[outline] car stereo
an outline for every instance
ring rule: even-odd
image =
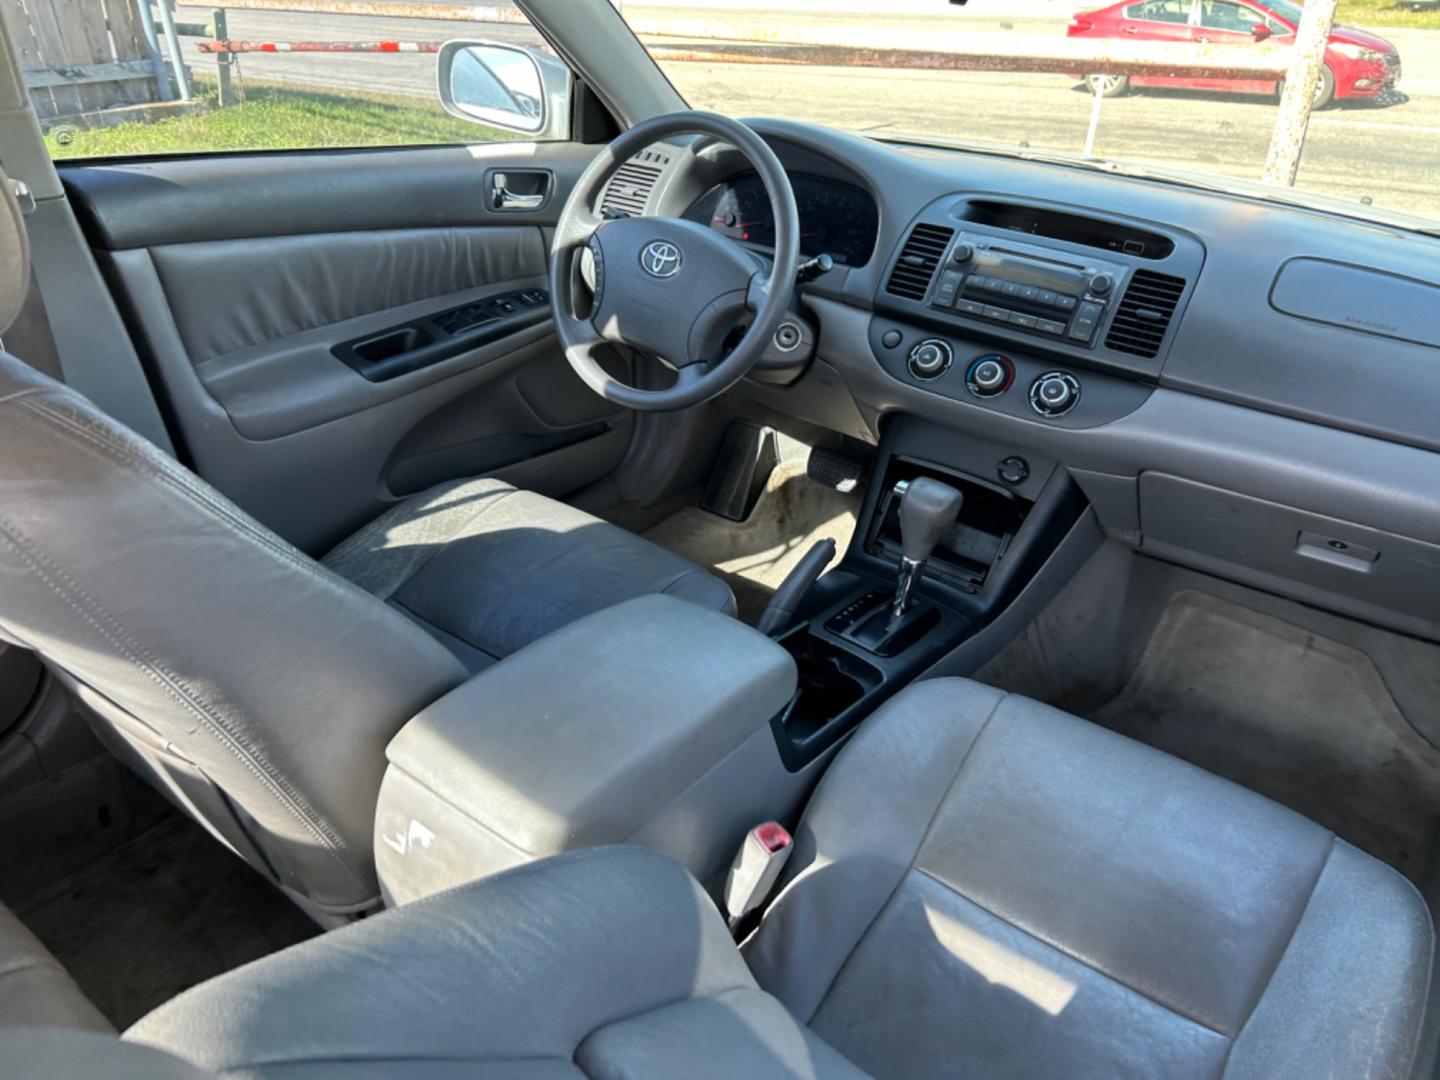
[[[949,246],[928,303],[932,308],[1066,341],[1089,348],[1112,298],[1121,293],[1127,269],[1124,265],[1089,258],[1071,257],[1052,249],[961,231]]]

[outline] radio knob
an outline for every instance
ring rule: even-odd
[[[911,372],[916,378],[929,379],[937,377],[949,367],[953,359],[953,353],[948,343],[939,339],[926,339],[917,344],[909,353],[908,365]]]
[[[1080,385],[1074,377],[1064,372],[1052,371],[1039,376],[1031,386],[1029,396],[1032,407],[1042,415],[1050,417],[1059,417],[1069,412],[1079,400],[1080,392]]]
[[[952,261],[957,264],[964,264],[974,258],[975,252],[974,246],[966,242],[961,242],[956,244],[952,252]]]
[[[1093,294],[1102,296],[1108,294],[1113,286],[1113,279],[1107,274],[1099,273],[1090,278],[1089,285],[1089,289]]]
[[[986,398],[995,396],[1003,392],[1008,386],[1012,377],[1013,369],[1007,359],[996,354],[982,357],[973,363],[967,377],[967,388],[977,397]]]

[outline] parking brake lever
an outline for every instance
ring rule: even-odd
[[[910,607],[910,599],[923,574],[925,564],[944,533],[956,520],[963,504],[962,492],[927,476],[908,481],[903,481],[895,486],[900,500],[899,517],[902,550],[896,592],[891,612],[892,619],[899,620]]]
[[[829,537],[816,542],[787,575],[772,597],[756,625],[760,632],[773,637],[790,625],[802,599],[833,558],[836,551],[836,542]]]

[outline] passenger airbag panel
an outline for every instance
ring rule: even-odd
[[[1435,313],[1440,310],[1440,286],[1385,272],[1316,258],[1304,257],[1289,260],[1278,273],[1271,294],[1271,305],[1282,313],[1368,334],[1440,348],[1440,323]]]

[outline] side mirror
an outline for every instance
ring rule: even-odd
[[[570,131],[571,73],[561,61],[524,47],[469,40],[453,40],[442,44],[437,60],[437,88],[442,106],[452,115],[488,126],[519,132],[540,139],[569,139]]]
[[[1251,29],[1251,36],[1257,43],[1262,42],[1270,38],[1273,32],[1267,23],[1255,23]]]

